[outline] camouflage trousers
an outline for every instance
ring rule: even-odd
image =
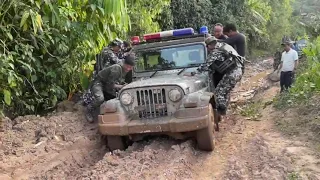
[[[94,97],[90,89],[89,89],[85,91],[82,97],[83,103],[83,105],[87,106],[89,104],[94,100]]]
[[[281,64],[281,60],[279,59],[274,59],[273,67],[275,71],[276,70],[277,70],[280,64]]]
[[[92,110],[92,111],[100,107],[101,104],[105,101],[107,101],[111,99],[115,98],[115,96],[108,93],[104,91],[104,87],[105,85],[101,82],[99,80],[95,80],[92,85],[90,89],[92,99],[91,97],[90,102],[88,102],[87,107],[88,110]]]
[[[281,51],[277,51],[274,56],[274,60],[273,65],[274,70],[277,70],[278,68],[281,63],[281,55],[282,55]]]
[[[241,80],[242,76],[242,68],[238,67],[228,73],[224,75],[218,84],[215,90],[216,95],[217,99],[217,107],[220,109],[226,110],[229,103],[230,95],[230,93],[237,83]]]

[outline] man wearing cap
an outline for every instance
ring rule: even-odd
[[[294,73],[297,67],[298,63],[298,55],[297,51],[296,51],[291,48],[292,42],[293,41],[287,40],[281,44],[284,46],[284,51],[281,56],[281,63],[279,67],[278,72],[281,71],[280,77],[280,81],[281,91],[282,93],[285,89],[286,90],[291,87],[293,81],[294,75]]]
[[[124,60],[123,63],[115,64],[108,67],[106,67],[97,73],[97,76],[93,83],[93,84],[90,89],[94,97],[92,102],[87,105],[86,114],[86,118],[89,122],[93,122],[93,113],[95,109],[100,107],[101,104],[105,101],[107,101],[116,97],[116,91],[121,89],[121,88],[125,86],[125,84],[123,85],[124,78],[127,72],[131,71],[135,64],[134,57],[133,55],[127,55]]]
[[[97,59],[95,71],[97,73],[105,67],[122,62],[119,56],[123,47],[123,41],[117,38],[111,42],[108,46],[104,48],[100,54],[99,58]]]
[[[221,115],[225,115],[229,101],[230,97],[230,93],[235,86],[237,82],[241,81],[242,75],[243,57],[240,56],[233,47],[223,42],[218,42],[216,38],[212,36],[212,37],[207,38],[205,42],[207,46],[208,52],[207,62],[210,62],[214,72],[213,76],[215,87],[215,94],[217,98],[217,110]],[[216,79],[215,72],[222,74],[222,79]]]
[[[130,42],[124,41],[124,46],[123,53],[124,51],[124,56],[127,56],[128,54],[132,54],[131,49],[132,51],[132,47]],[[126,74],[125,79],[125,83],[129,83],[128,84],[132,82],[132,77],[133,73],[132,70],[127,73]]]
[[[225,40],[223,39],[227,39],[227,38],[223,33],[223,25],[221,23],[217,23],[217,25],[216,23],[213,29],[213,32],[214,36],[218,39]]]
[[[131,51],[132,47],[131,48],[131,43],[127,41],[123,41],[123,44],[121,49],[117,54],[118,58],[120,59],[124,59],[125,56]]]

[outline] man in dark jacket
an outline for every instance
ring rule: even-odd
[[[134,56],[130,55],[127,55],[124,60],[123,63],[115,64],[105,68],[98,72],[96,77],[90,90],[91,90],[93,97],[94,95],[93,101],[90,102],[87,106],[86,114],[86,118],[89,122],[94,122],[93,113],[95,109],[100,107],[101,104],[105,101],[107,101],[116,97],[116,91],[121,89],[125,84],[123,85],[124,78],[127,72],[131,71],[135,65]]]
[[[222,41],[232,46],[237,52],[240,56],[245,57],[246,47],[246,38],[243,34],[238,32],[237,29],[236,25],[232,24],[227,24],[223,29],[223,33],[228,36],[228,38]]]
[[[123,41],[123,49],[122,51],[123,57],[127,55],[127,54],[131,54],[132,47],[130,42],[126,41]],[[132,77],[133,73],[132,70],[128,72],[125,77],[125,83],[129,83],[128,84],[132,82]]]

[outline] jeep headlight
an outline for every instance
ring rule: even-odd
[[[129,105],[133,102],[133,98],[130,93],[124,93],[120,96],[120,100],[123,105]]]
[[[178,101],[182,99],[182,95],[181,91],[180,91],[177,89],[173,89],[169,91],[168,95],[170,100],[174,102]]]

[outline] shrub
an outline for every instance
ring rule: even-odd
[[[88,77],[91,73],[93,68],[92,62],[95,56],[109,41],[117,36],[122,36],[128,30],[130,21],[127,15],[125,0],[105,0],[97,1],[89,0],[85,1],[63,0],[5,0],[0,3],[0,89],[0,108],[11,112],[15,115],[20,115],[39,112],[53,108],[56,104],[58,100],[62,100],[66,98],[76,91],[86,87]]]

